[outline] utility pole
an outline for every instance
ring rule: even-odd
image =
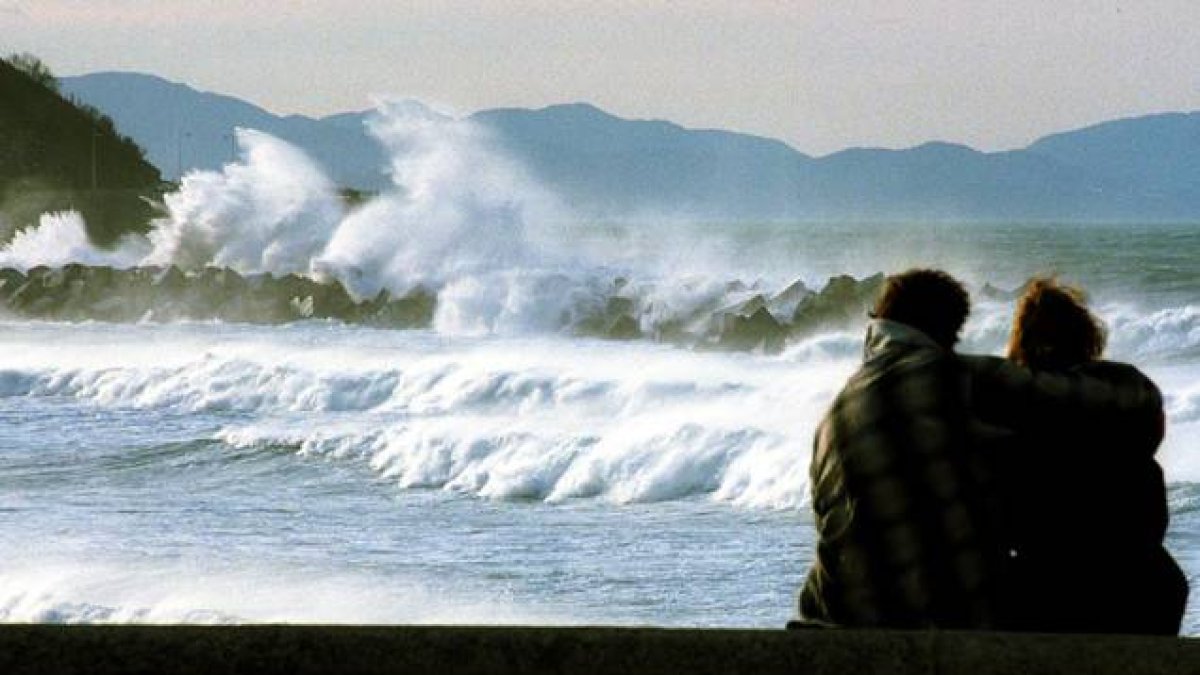
[[[236,135],[236,130],[232,130],[228,133],[222,135],[222,138],[229,141],[229,162],[232,163],[236,161],[237,150]]]
[[[184,139],[191,137],[191,133],[183,131],[181,127],[177,134],[177,175],[180,182],[182,181],[183,174],[182,167],[183,143]]]
[[[97,160],[97,139],[101,133],[93,128],[91,136],[91,187],[93,192],[97,191],[98,185]]]

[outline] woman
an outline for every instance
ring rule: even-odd
[[[1046,632],[1107,632],[1177,634],[1187,597],[1187,580],[1162,544],[1168,521],[1165,486],[1161,469],[1154,458],[1164,428],[1161,401],[1157,400],[1129,415],[1057,420],[1017,439],[1001,466],[1011,566],[1011,629]],[[1082,292],[1047,278],[1033,280],[1019,299],[1008,349],[1008,358],[1036,372],[1091,371],[1127,367],[1101,360],[1107,331],[1088,309]]]

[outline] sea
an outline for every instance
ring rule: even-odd
[[[833,326],[787,343],[782,352],[710,350],[650,337],[620,341],[581,337],[569,329],[573,306],[595,302],[595,288],[620,280],[650,325],[702,303],[732,303],[799,282],[818,291],[832,275],[866,276],[924,265],[945,268],[973,289],[973,310],[960,349],[998,355],[1007,337],[1013,302],[982,288],[1017,289],[1030,275],[1055,274],[1086,289],[1111,334],[1108,356],[1140,366],[1164,391],[1169,430],[1157,456],[1169,483],[1169,548],[1196,587],[1200,564],[1200,226],[1151,224],[722,222],[675,216],[597,223],[537,210],[545,195],[499,180],[512,170],[497,159],[478,181],[477,139],[406,128],[393,175],[403,190],[343,212],[318,169],[280,142],[244,131],[239,163],[186,177],[148,238],[103,251],[86,244],[77,215],[51,215],[0,252],[3,265],[165,263],[334,276],[363,296],[420,285],[437,290],[438,308],[430,328],[403,330],[312,320],[269,326],[208,321],[42,322],[7,316],[0,320],[0,593],[0,621],[64,623],[412,623],[614,625],[780,628],[795,614],[794,596],[814,556],[807,474],[815,425],[862,355],[862,326]],[[1200,600],[1191,600],[1183,632],[1200,635]],[[466,153],[471,173],[445,158]]]

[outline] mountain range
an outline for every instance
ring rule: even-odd
[[[622,119],[583,102],[533,110],[510,108],[479,111],[469,118],[487,128],[510,155],[582,215],[599,218],[670,216],[712,219],[759,220],[787,219],[885,221],[919,220],[974,221],[1188,221],[1200,219],[1200,113],[1171,113],[1124,119],[1047,136],[1020,150],[983,152],[962,145],[934,142],[903,150],[856,148],[821,157],[807,155],[778,140],[724,131],[687,129],[671,122]],[[304,148],[341,186],[373,192],[390,186],[385,152],[364,127],[370,111],[351,112],[320,118],[275,115],[243,100],[136,73],[97,73],[60,79],[62,92],[113,117],[119,130],[141,144],[149,160],[171,179],[190,169],[215,169],[234,155],[233,128],[256,128]]]

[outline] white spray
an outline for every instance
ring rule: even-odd
[[[149,236],[153,249],[143,263],[161,265],[174,264],[186,270],[211,265],[228,267],[243,273],[262,272],[289,273],[308,271],[312,258],[320,253],[343,214],[334,184],[300,150],[268,135],[256,131],[238,130],[237,139],[241,149],[241,162],[227,165],[221,172],[196,171],[184,177],[179,191],[164,197],[168,215],[157,221]]]
[[[18,231],[9,243],[0,250],[0,267],[15,268],[24,270],[41,265],[57,267],[72,263],[128,268],[136,265],[147,254],[148,246],[144,239],[136,236],[125,237],[112,248],[107,250],[95,247],[88,238],[82,217],[76,212],[42,214],[37,226]]]

